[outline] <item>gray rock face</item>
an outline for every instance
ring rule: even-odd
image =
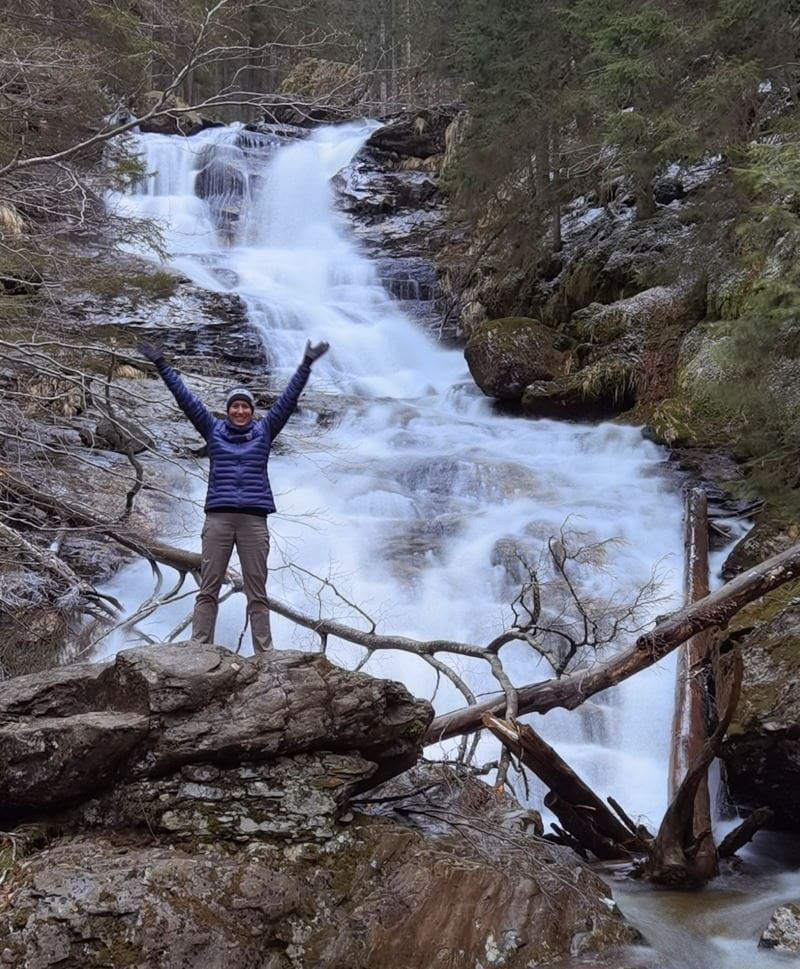
[[[348,790],[374,774],[377,781],[412,766],[432,711],[427,703],[413,699],[402,685],[340,670],[320,655],[279,651],[272,655],[245,661],[222,647],[186,644],[132,649],[120,653],[112,664],[66,667],[41,676],[33,675],[0,682],[0,816],[18,821],[44,809],[52,810],[93,795],[117,798],[109,789],[177,776],[186,767],[224,768],[276,760],[282,756],[325,752],[357,754],[365,763],[347,764]],[[228,777],[226,787],[248,781],[248,796],[258,798],[261,783],[266,813],[271,802],[268,779],[257,771],[251,778]],[[184,814],[185,784],[158,790],[161,815],[175,802],[177,813]],[[153,792],[149,788],[137,789],[137,799]]]
[[[353,228],[363,247],[373,257],[380,281],[404,311],[439,340],[457,341],[460,335],[458,316],[446,320],[446,303],[435,259],[445,237],[452,233],[452,229],[445,225],[443,199],[439,191],[436,159],[405,158],[401,163],[396,156],[368,147],[361,151],[352,164],[340,172],[333,181],[341,208],[354,223]],[[421,171],[397,166],[416,162],[429,166]]]
[[[0,915],[0,964],[38,969],[93,969],[128,966],[143,969],[419,969],[423,967],[501,966],[512,969],[549,964],[637,941],[639,936],[622,921],[605,885],[573,856],[526,833],[520,824],[509,830],[496,824],[495,796],[481,783],[443,770],[442,787],[449,793],[441,802],[430,788],[425,795],[426,814],[439,817],[438,833],[427,835],[387,817],[357,816],[327,840],[301,844],[270,840],[245,844],[184,842],[160,846],[121,836],[57,840],[23,862],[11,886],[10,905]],[[470,838],[452,832],[444,806],[455,798],[459,823],[469,823]]]
[[[800,904],[794,903],[789,903],[778,908],[773,914],[767,927],[759,940],[759,948],[770,948],[779,952],[792,953],[800,953]]]

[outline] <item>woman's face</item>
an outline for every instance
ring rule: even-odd
[[[244,401],[234,401],[228,409],[227,414],[230,421],[234,426],[239,427],[245,426],[252,420],[253,412],[249,405]]]

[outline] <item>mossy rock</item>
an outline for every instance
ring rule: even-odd
[[[573,314],[571,324],[577,338],[595,344],[608,344],[624,335],[628,327],[628,319],[624,309],[617,304],[608,306],[598,303],[592,303],[588,307]]]
[[[607,356],[600,358],[578,372],[551,380],[541,380],[533,382],[526,387],[522,399],[522,406],[525,412],[532,416],[580,420],[604,418],[627,410],[633,407],[643,387],[643,373],[640,362],[629,356]]]
[[[554,379],[564,373],[568,350],[573,346],[568,338],[534,319],[522,317],[510,317],[487,321],[479,326],[470,337],[465,350],[465,356],[473,378],[482,391],[489,396],[502,400],[519,401],[526,387],[534,381]]]
[[[742,316],[749,308],[749,301],[759,277],[757,272],[750,270],[740,270],[738,271],[729,271],[717,278],[710,279],[707,286],[707,314],[709,319],[716,320],[735,320]]]
[[[722,648],[736,644],[741,650],[744,669],[741,696],[720,754],[726,769],[727,786],[734,803],[747,812],[764,805],[774,811],[773,827],[795,831],[800,823],[800,662],[800,583],[794,582],[753,603],[737,617]]]

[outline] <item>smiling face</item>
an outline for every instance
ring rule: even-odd
[[[228,418],[233,425],[237,427],[244,427],[252,420],[253,414],[253,410],[247,402],[242,400],[235,400],[229,407],[227,413]]]

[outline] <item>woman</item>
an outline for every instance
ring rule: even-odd
[[[165,360],[162,349],[145,342],[138,344],[140,353],[153,363],[183,412],[207,442],[210,465],[203,531],[200,584],[192,619],[192,639],[213,644],[219,593],[233,549],[237,549],[241,566],[254,652],[265,652],[273,648],[266,588],[269,537],[266,518],[275,508],[267,468],[271,444],[297,406],[298,399],[308,380],[312,363],[330,349],[324,341],[314,345],[309,341],[306,345],[303,360],[280,397],[263,417],[255,420],[255,400],[248,388],[238,387],[231,390],[226,399],[226,420],[216,418],[186,386],[179,375]]]

